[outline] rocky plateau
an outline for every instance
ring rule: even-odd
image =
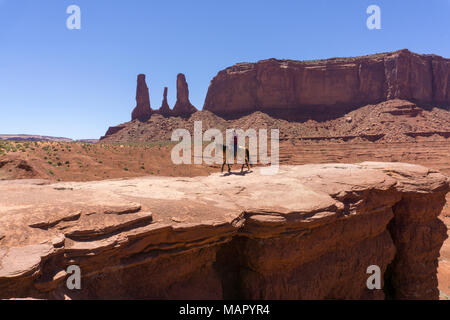
[[[450,190],[448,178],[437,171],[416,165],[397,163],[366,162],[358,164],[328,164],[293,166],[282,166],[276,176],[262,175],[258,167],[249,175],[214,175],[190,178],[151,177],[79,183],[75,182],[51,183],[35,180],[0,181],[0,298],[73,299],[378,299],[435,299],[439,297],[437,273],[439,250],[447,237],[445,224],[437,218],[445,203],[445,195]],[[380,266],[383,276],[384,290],[368,290],[367,285],[367,268],[372,265]],[[80,266],[82,276],[81,290],[70,290],[66,288],[67,270],[70,265]]]

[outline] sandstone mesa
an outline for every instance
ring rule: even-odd
[[[241,63],[219,72],[217,76],[212,80],[205,100],[204,109],[225,117],[235,117],[254,111],[264,111],[274,114],[294,116],[305,114],[309,116],[325,111],[337,114],[341,114],[361,106],[394,99],[408,100],[420,104],[450,106],[450,60],[436,55],[419,55],[406,50],[354,58],[340,58],[312,61],[299,61],[270,59],[254,63]]]

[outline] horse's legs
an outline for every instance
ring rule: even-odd
[[[244,169],[245,164],[245,162],[242,166],[241,171],[242,174]]]
[[[229,163],[228,166],[228,173],[231,173],[231,168]]]
[[[221,173],[223,173],[223,169],[224,169],[225,162],[224,162],[221,169]]]

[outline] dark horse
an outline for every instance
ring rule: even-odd
[[[225,165],[226,163],[228,166],[228,171],[230,174],[231,170],[230,164],[227,161],[227,153],[231,151],[230,155],[234,155],[232,159],[238,158],[238,152],[245,152],[245,163],[242,164],[241,173],[243,172],[245,164],[247,167],[249,172],[251,170],[250,157],[250,153],[248,148],[242,147],[237,147],[236,153],[233,153],[234,149],[233,147],[229,147],[225,145],[223,145],[223,162],[221,171],[222,173]]]

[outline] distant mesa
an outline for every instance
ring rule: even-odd
[[[142,122],[145,122],[149,120],[153,114],[159,114],[165,117],[182,117],[187,118],[194,113],[198,111],[190,102],[188,85],[184,74],[180,73],[177,77],[177,100],[173,110],[170,107],[167,100],[168,88],[165,86],[163,97],[163,101],[161,107],[157,110],[152,110],[150,103],[149,93],[149,89],[146,82],[146,76],[143,74],[139,74],[137,79],[136,102],[137,104],[132,113],[132,120],[138,120]],[[108,131],[116,131],[118,127],[111,127]]]
[[[56,142],[75,142],[90,143],[94,143],[98,142],[98,139],[84,139],[74,140],[69,138],[61,137],[46,136],[38,135],[15,134],[0,134],[0,140],[17,141],[33,141]]]
[[[290,120],[304,120],[320,117],[322,113],[340,116],[359,107],[394,99],[401,99],[424,105],[450,106],[450,60],[436,55],[426,55],[416,54],[405,49],[399,51],[352,58],[336,58],[324,60],[302,61],[269,59],[253,63],[240,63],[219,72],[211,82],[205,101],[203,110],[207,110],[225,118],[237,118],[256,111],[262,111],[275,117]]]

